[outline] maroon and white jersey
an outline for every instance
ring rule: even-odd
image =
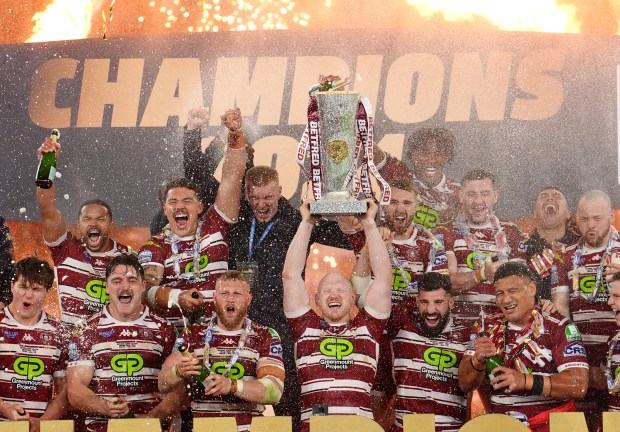
[[[589,369],[586,352],[576,325],[566,318],[557,313],[549,314],[542,313],[538,307],[539,336],[535,337],[533,331],[535,327],[529,324],[522,328],[504,322],[501,313],[490,316],[485,320],[486,331],[500,349],[500,354],[508,367],[534,374],[548,376],[573,368],[584,369]],[[515,411],[530,418],[542,412],[563,405],[566,401],[539,395],[531,395],[526,392],[505,393],[503,389],[496,391],[491,389],[491,403],[493,412],[504,414],[509,411]],[[475,352],[473,348],[474,341],[481,330],[477,322],[471,330],[470,343],[464,355],[473,356]],[[522,368],[517,367],[517,362],[522,363]],[[529,344],[524,342],[529,340]]]
[[[17,403],[24,407],[31,417],[41,417],[47,408],[53,394],[53,379],[64,379],[66,375],[67,349],[67,330],[63,324],[49,317],[43,311],[39,322],[32,326],[27,326],[17,322],[7,306],[0,314],[0,400],[9,404]]]
[[[386,153],[383,161],[376,166],[384,179],[388,182],[404,176],[410,177],[418,190],[417,196],[419,203],[414,219],[415,222],[427,228],[432,229],[441,224],[445,224],[451,221],[458,212],[460,206],[458,198],[458,194],[461,188],[460,184],[449,179],[444,175],[440,183],[434,187],[430,188],[415,176],[414,172],[405,163]]]
[[[77,325],[80,321],[84,321],[93,314],[99,312],[110,298],[106,292],[105,271],[108,264],[116,255],[130,253],[130,249],[124,245],[114,242],[111,250],[107,252],[93,252],[87,249],[80,239],[75,238],[72,234],[67,232],[54,243],[46,243],[51,252],[57,273],[57,280],[62,321],[71,325]]]
[[[614,313],[607,303],[609,296],[606,279],[604,275],[600,278],[600,283],[596,297],[592,297],[599,268],[606,249],[607,245],[594,249],[585,246],[581,247],[578,242],[567,248],[565,253],[561,257],[564,264],[559,266],[557,281],[552,281],[551,293],[568,292],[570,297],[570,309],[571,317],[580,330],[592,366],[599,366],[605,359],[609,337],[614,335],[617,330]],[[612,245],[610,253],[620,253],[620,242],[616,241]],[[580,263],[575,263],[576,259]]]
[[[443,238],[446,254],[453,253],[456,259],[458,272],[474,272],[478,260],[484,261],[487,256],[503,255],[510,260],[525,260],[525,237],[514,223],[500,221],[495,218],[495,223],[499,228],[494,228],[494,223],[490,222],[481,226],[471,226],[464,223],[456,222],[437,228],[434,234]],[[486,313],[491,313],[496,307],[494,284],[485,281],[464,292],[457,297],[452,313],[459,319],[473,322],[479,317],[481,309]],[[446,258],[436,267],[435,271],[448,269],[448,263]],[[435,261],[439,261],[442,257],[438,257]]]
[[[89,319],[83,328],[75,332],[68,349],[69,367],[85,366],[95,368],[90,387],[95,394],[104,398],[122,395],[129,401],[130,412],[137,414],[147,413],[161,401],[157,383],[158,375],[165,358],[171,354],[175,339],[173,327],[164,319],[151,313],[147,306],[138,320],[127,322],[118,321],[111,316],[106,305],[102,311]],[[93,415],[86,418],[86,426],[88,431],[106,432],[108,418]]]
[[[435,414],[436,431],[458,431],[464,422],[466,414],[467,395],[461,391],[458,385],[458,367],[469,340],[470,328],[451,319],[440,336],[432,337],[426,336],[416,319],[409,318],[402,321],[398,332],[392,340],[393,375],[396,386],[396,415],[393,431],[401,432],[403,428],[403,416],[407,414]]]
[[[392,300],[393,304],[397,303],[406,298],[417,295],[417,280],[427,271],[429,271],[429,259],[432,247],[431,241],[415,227],[411,237],[405,240],[392,240],[393,252],[390,252],[390,258],[392,262]]]
[[[320,404],[328,405],[329,414],[350,415],[362,415],[372,418],[372,411],[370,405],[370,390],[375,378],[380,339],[388,318],[387,314],[381,315],[367,308],[362,309],[354,319],[346,324],[332,326],[318,316],[310,307],[294,313],[288,313],[287,317],[295,339],[295,352],[298,375],[301,384],[302,430],[309,430],[309,420],[313,406]]]
[[[620,331],[618,334],[610,338],[608,349],[609,358],[602,364],[609,368],[607,372],[614,385],[617,379],[620,383],[620,379],[618,377],[620,373]],[[610,393],[609,400],[609,411],[620,412],[620,394],[617,387]]]
[[[280,337],[274,329],[256,323],[251,321],[250,331],[237,360],[232,366],[227,376],[232,379],[242,380],[246,382],[256,380],[259,368],[274,367],[284,372],[284,367],[282,359],[282,347]],[[205,343],[209,342],[209,363],[214,372],[222,374],[237,349],[243,330],[233,331],[226,331],[215,325],[210,333],[208,324],[190,326],[191,333],[187,337],[189,341],[189,349],[196,353],[197,359],[202,363],[204,358]],[[261,415],[265,409],[264,405],[245,401],[233,395],[210,397],[205,396],[203,391],[193,391],[191,408],[194,417],[235,417],[239,431],[249,430],[252,417]]]
[[[154,265],[164,267],[164,276],[161,284],[183,290],[195,288],[205,296],[205,315],[210,316],[214,309],[213,300],[215,285],[218,276],[228,270],[229,247],[228,243],[230,230],[233,222],[222,213],[213,204],[201,218],[198,255],[199,271],[194,270],[196,236],[178,237],[171,232],[167,226],[163,232],[153,237],[142,246],[139,255],[139,261],[143,266]],[[179,309],[175,307],[157,312],[180,329],[184,326]]]

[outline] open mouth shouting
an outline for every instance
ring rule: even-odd
[[[254,210],[254,214],[257,220],[261,222],[265,222],[269,220],[272,216],[272,212],[270,207],[266,207],[264,208],[257,208]]]
[[[183,230],[188,228],[189,222],[189,216],[187,212],[177,212],[179,213],[175,213],[174,218],[175,223],[179,229]]]
[[[554,216],[558,213],[559,209],[557,205],[552,203],[548,203],[543,206],[543,214],[547,216]]]
[[[89,228],[86,234],[86,244],[89,249],[94,250],[99,250],[102,245],[104,240],[104,236],[99,228]]]
[[[133,294],[130,292],[122,292],[124,293],[119,293],[118,298],[120,304],[125,305],[131,304],[131,302],[133,298]]]

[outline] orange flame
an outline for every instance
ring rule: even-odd
[[[502,30],[571,33],[580,33],[580,24],[576,18],[576,10],[574,6],[568,5],[559,5],[557,0],[523,0],[511,2],[494,0],[407,0],[407,3],[415,8],[422,17],[430,17],[435,14],[441,14],[446,21],[451,22],[473,21],[476,17],[488,19],[495,27]]]
[[[35,22],[32,35],[26,42],[38,42],[77,39],[83,39],[87,37],[90,31],[93,11],[93,5],[91,0],[53,0],[43,12],[37,12],[31,20]]]

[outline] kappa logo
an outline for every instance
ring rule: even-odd
[[[110,362],[110,366],[115,372],[119,373],[123,373],[130,377],[141,370],[144,364],[144,361],[141,355],[130,353],[126,353],[113,356]]]
[[[235,344],[235,341],[234,340],[230,338],[227,338],[222,341],[223,344],[231,345]]]
[[[106,291],[106,285],[105,281],[95,279],[88,282],[85,288],[87,294],[91,297],[98,300],[100,304],[105,304],[110,298]]]
[[[413,220],[416,223],[430,229],[435,228],[440,222],[440,218],[439,214],[435,209],[419,204],[416,210]]]
[[[398,291],[402,289],[406,289],[410,285],[412,278],[410,272],[405,270],[401,271],[400,269],[392,268],[392,286],[394,291]]]
[[[137,332],[133,332],[127,329],[123,329],[120,334],[120,336],[127,337],[135,337],[137,336]]]
[[[41,359],[33,357],[18,357],[13,364],[13,370],[19,375],[27,377],[28,381],[43,374],[44,370],[44,363]]]
[[[101,261],[103,260],[97,259],[96,259],[94,264],[97,266],[103,267],[106,266],[105,262]]]
[[[334,357],[339,360],[353,352],[353,346],[352,342],[346,339],[336,338],[325,338],[321,343],[319,348],[321,353],[329,357]]]
[[[228,375],[229,378],[234,379],[240,379],[244,376],[245,370],[244,366],[236,361],[232,366]],[[227,363],[222,361],[216,362],[212,365],[212,370],[213,372],[221,375],[225,372]]]
[[[22,337],[22,341],[28,341],[26,342],[34,341],[34,338],[28,333],[27,333]]]
[[[201,255],[199,259],[199,270],[202,270],[208,265],[209,261],[208,256],[205,256]],[[185,266],[185,273],[190,273],[194,271],[194,263],[195,262],[191,261]]]
[[[423,355],[424,361],[428,364],[436,367],[440,371],[453,367],[457,362],[457,356],[451,351],[443,349],[436,347],[433,347],[426,349]]]

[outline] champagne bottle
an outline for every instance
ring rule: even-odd
[[[203,389],[207,387],[212,380],[207,380],[207,377],[213,372],[210,368],[203,363],[201,365],[200,375],[192,375],[193,380],[197,385]],[[185,357],[190,357],[191,353],[188,351],[187,346],[183,345],[179,348],[179,352],[181,352],[181,355]]]
[[[56,173],[57,160],[55,151],[43,153],[38,166],[35,184],[42,189],[50,189],[53,183]],[[53,142],[56,143],[59,136],[59,132],[57,129],[53,129],[50,136]]]
[[[496,354],[486,360],[486,370],[490,380],[494,380],[495,376],[499,376],[502,375],[502,372],[498,372],[496,375],[492,374],[492,372],[495,368],[500,366],[504,366],[505,364],[503,360],[500,355],[496,353]]]

